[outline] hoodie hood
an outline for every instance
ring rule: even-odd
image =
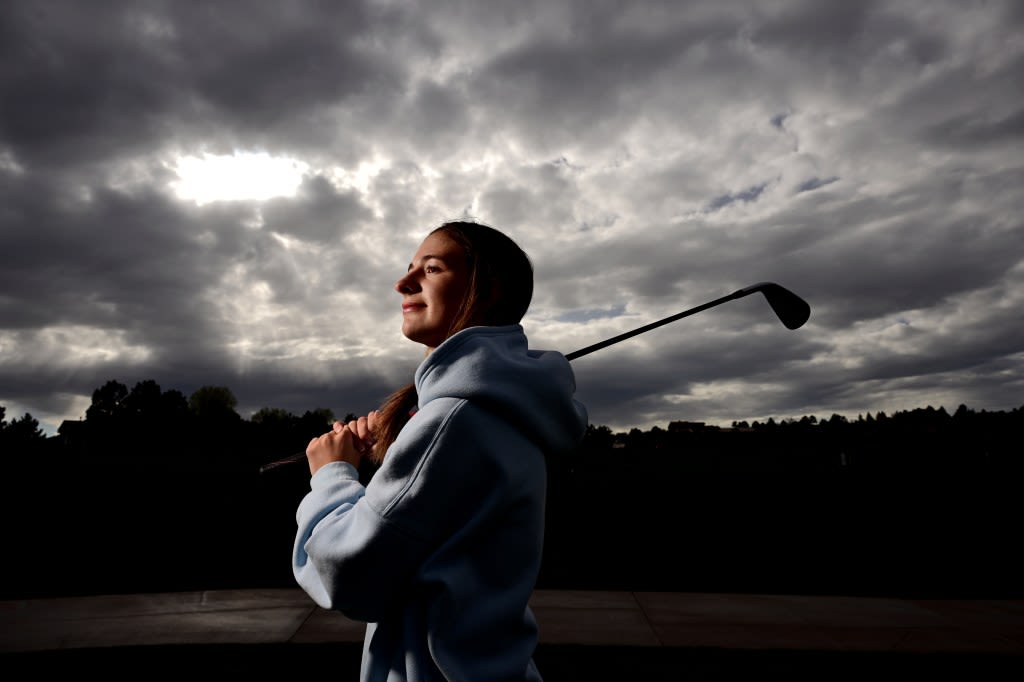
[[[574,399],[575,381],[569,361],[560,352],[531,350],[521,324],[495,327],[474,327],[463,330],[445,340],[419,365],[414,378],[420,407],[437,398],[448,397],[465,399],[497,414],[523,429],[548,455],[571,449],[579,443],[586,431],[588,419],[585,407]]]

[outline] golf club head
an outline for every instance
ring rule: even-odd
[[[793,330],[799,328],[810,318],[810,307],[808,303],[792,292],[778,284],[771,282],[762,282],[751,286],[744,290],[748,293],[759,291],[764,295],[767,301],[781,322],[789,329]]]

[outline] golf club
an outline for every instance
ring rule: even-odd
[[[736,291],[728,295],[673,315],[567,354],[565,358],[572,360],[672,322],[733,300],[758,292],[763,293],[767,301],[782,323],[789,329],[794,330],[800,327],[809,319],[810,307],[805,301],[792,292],[775,283],[769,282],[761,282]]]
[[[570,361],[659,327],[705,310],[758,292],[762,293],[780,321],[790,330],[799,329],[810,317],[810,307],[804,300],[789,290],[774,282],[760,282],[711,301],[572,352],[564,356]],[[261,473],[279,466],[305,459],[306,455],[304,451],[261,466]]]

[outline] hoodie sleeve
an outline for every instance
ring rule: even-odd
[[[310,479],[311,490],[301,501],[296,514],[298,527],[293,547],[292,564],[293,574],[297,582],[319,606],[332,609],[332,599],[315,562],[306,551],[306,546],[319,524],[327,519],[326,524],[346,523],[345,519],[350,516],[355,505],[365,494],[365,489],[360,482],[356,468],[347,462],[332,462],[320,468]]]
[[[442,400],[419,412],[391,444],[383,463],[366,487],[359,482],[357,468],[340,461],[323,466],[309,479],[310,492],[303,498],[295,515],[298,525],[291,567],[297,583],[320,606],[339,610],[359,621],[375,622],[405,599],[417,571],[426,559],[437,536],[436,516],[452,496],[452,480],[441,480],[429,465],[451,415],[440,409]]]
[[[297,582],[320,607],[339,610],[352,618],[369,622],[377,620],[376,612],[400,601],[410,572],[422,552],[423,544],[386,521],[366,500],[366,488],[360,483],[357,469],[343,461],[323,466],[310,480],[311,489],[300,503],[296,516],[298,527],[293,549],[293,573]]]
[[[301,501],[296,515],[298,528],[293,550],[293,573],[299,585],[323,608],[336,609],[355,619],[374,623],[405,601],[414,578],[432,552],[443,541],[482,510],[481,496],[493,496],[500,485],[500,473],[488,462],[474,442],[496,434],[481,434],[479,420],[464,400],[446,399],[433,401],[416,414],[389,449],[383,464],[365,488],[359,481],[357,468],[339,461],[322,467],[310,480],[311,490]]]

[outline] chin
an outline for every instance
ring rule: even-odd
[[[432,339],[430,334],[415,330],[411,330],[407,331],[403,329],[403,335],[409,340],[415,343],[431,346]]]

